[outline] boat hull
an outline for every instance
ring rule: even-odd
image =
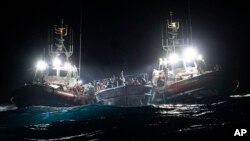
[[[217,71],[215,72],[211,72],[198,76],[181,81],[173,83],[173,84],[162,86],[164,87],[155,88],[154,93],[151,99],[151,103],[210,103],[219,101],[224,100],[224,99],[229,97],[238,87],[239,83],[238,82],[235,78],[227,76],[228,73]]]
[[[28,85],[18,89],[14,92],[12,96],[11,101],[19,107],[32,106],[53,106],[58,107],[71,106],[84,105],[91,104],[95,102],[94,96],[90,95],[76,95],[62,91],[57,90],[47,85],[37,84],[33,84],[35,85]]]
[[[143,106],[147,104],[152,88],[152,86],[147,85],[141,86],[143,85],[125,85],[127,86],[122,86],[114,88],[107,89],[99,92],[96,95],[96,99],[99,104],[116,106],[129,107],[139,106]]]

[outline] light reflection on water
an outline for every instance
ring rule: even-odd
[[[88,140],[111,139],[120,140],[121,138],[127,140],[152,140],[163,137],[165,138],[178,137],[209,136],[210,134],[219,135],[217,132],[225,131],[224,135],[230,134],[235,127],[248,126],[250,116],[248,106],[249,108],[249,98],[245,96],[243,97],[233,97],[228,101],[224,101],[208,105],[202,104],[171,104],[153,105],[141,107],[135,107],[125,108],[109,106],[94,105],[70,107],[62,107],[58,108],[54,107],[38,106],[23,108],[18,108],[12,105],[0,105],[0,139],[14,139],[12,140],[21,139],[34,140],[38,139],[59,140],[68,140],[75,139]]]

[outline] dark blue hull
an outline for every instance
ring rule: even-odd
[[[114,88],[107,89],[99,92],[96,95],[97,102],[100,104],[107,105],[120,106],[131,107],[136,106],[140,106],[147,105],[148,99],[150,95],[152,88],[151,86],[145,85],[144,86],[140,85],[128,85],[126,86],[122,86]]]
[[[216,102],[221,101],[226,99],[238,88],[239,84],[239,83],[236,79],[231,76],[227,76],[229,74],[222,71],[215,71],[217,72],[212,72],[184,80],[176,82],[172,84],[161,87],[155,88],[151,98],[150,103],[156,104],[171,103],[199,103],[203,104]]]
[[[70,93],[59,91],[47,85],[37,84],[33,84],[35,85],[28,85],[18,89],[14,92],[12,96],[11,101],[19,107],[32,106],[51,106],[60,107],[71,106],[84,105],[91,104],[95,102],[95,99],[93,95],[77,95]]]

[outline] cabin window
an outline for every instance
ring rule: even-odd
[[[57,70],[53,69],[49,69],[48,74],[48,76],[56,76],[57,74]]]
[[[61,70],[60,73],[60,77],[66,77],[68,72],[64,70]]]
[[[184,65],[182,61],[179,61],[179,62],[175,64],[175,68],[184,68]]]
[[[185,65],[186,63],[186,67],[195,67],[195,63],[193,62],[186,62]]]
[[[180,68],[184,68],[184,65],[182,61],[180,61],[174,64],[175,65],[168,64],[167,66],[168,70],[172,71],[172,67],[176,68],[176,69]]]
[[[168,71],[169,69],[171,71],[172,70],[172,66],[169,64],[167,64]]]

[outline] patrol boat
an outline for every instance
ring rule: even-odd
[[[179,32],[180,24],[178,20],[174,20],[172,12],[170,12],[170,19],[166,20],[166,25],[162,32],[162,46],[164,53],[164,57],[159,59],[159,67],[153,70],[152,79],[153,90],[150,98],[149,103],[154,104],[161,103],[210,103],[222,100],[226,98],[231,94],[237,89],[239,85],[239,81],[234,78],[234,77],[224,70],[220,68],[217,64],[213,70],[208,70],[206,67],[205,61],[200,53],[197,48],[192,45],[192,34],[191,37],[185,39],[179,38],[184,36]],[[192,32],[190,26],[190,34]]]
[[[94,89],[91,87],[84,87],[81,82],[79,73],[80,71],[80,64],[78,69],[72,62],[71,59],[74,50],[73,43],[73,34],[72,29],[67,26],[68,25],[64,26],[64,22],[62,19],[60,26],[55,25],[55,27],[50,30],[50,34],[49,53],[49,57],[45,59],[45,54],[43,59],[37,62],[36,68],[35,79],[31,84],[27,84],[24,86],[16,90],[11,97],[11,101],[17,105],[18,107],[27,106],[68,106],[83,105],[90,104],[95,102]]]

